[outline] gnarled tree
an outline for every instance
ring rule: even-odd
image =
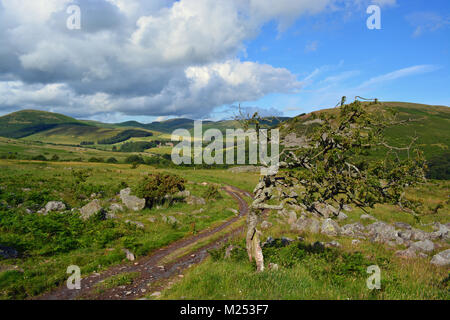
[[[385,130],[393,126],[405,124],[413,119],[398,121],[395,111],[383,107],[379,102],[362,104],[359,100],[347,105],[342,98],[342,105],[337,109],[327,112],[319,112],[318,126],[305,132],[307,144],[300,147],[287,147],[281,152],[279,168],[285,168],[279,172],[276,169],[261,177],[260,182],[254,190],[255,198],[250,208],[247,224],[247,249],[250,261],[255,258],[258,272],[264,270],[264,263],[259,241],[258,223],[264,210],[281,210],[287,206],[301,208],[304,212],[319,215],[318,205],[332,205],[337,208],[336,215],[347,205],[351,204],[363,209],[384,203],[398,205],[414,214],[417,203],[404,199],[405,188],[425,180],[424,173],[425,162],[421,152],[414,145],[416,138],[411,136],[411,144],[405,147],[391,146],[385,138]],[[369,157],[375,151],[383,153],[382,157]]]

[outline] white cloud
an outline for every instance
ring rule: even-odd
[[[417,65],[397,70],[386,74],[371,78],[360,85],[360,88],[364,88],[384,83],[401,78],[415,75],[419,74],[428,73],[434,71],[438,69],[438,67],[433,65]]]

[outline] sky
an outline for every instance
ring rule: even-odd
[[[177,117],[217,120],[231,118],[237,114],[239,104],[246,113],[258,111],[261,115],[289,116],[335,106],[344,95],[351,101],[356,95],[383,101],[402,101],[450,106],[450,1],[446,0],[194,0],[0,0],[0,115],[23,109],[35,109],[61,113],[79,118],[110,122],[133,120],[148,122]],[[372,22],[373,11],[366,11],[374,4],[380,9],[380,28],[369,29],[367,21]]]

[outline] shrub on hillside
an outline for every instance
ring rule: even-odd
[[[125,159],[125,163],[129,164],[133,164],[135,163],[140,164],[144,164],[145,162],[145,161],[142,156],[136,155],[131,155]]]
[[[111,158],[108,158],[106,162],[109,163],[115,164],[119,162],[118,161],[116,158],[112,157],[109,157]]]
[[[222,199],[222,195],[220,194],[219,187],[216,185],[210,185],[204,193],[204,198],[208,200],[213,200]]]
[[[145,198],[146,202],[146,206],[150,208],[157,204],[162,204],[165,200],[165,195],[172,195],[176,193],[185,189],[185,180],[177,175],[164,174],[160,173],[150,174],[143,179],[137,189],[137,195],[142,198]]]

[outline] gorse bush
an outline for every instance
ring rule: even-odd
[[[139,185],[136,191],[138,196],[145,199],[147,207],[153,207],[154,205],[164,203],[166,195],[172,195],[176,193],[185,189],[185,180],[179,176],[175,175],[157,173],[155,174],[150,174],[143,179]]]
[[[210,200],[216,200],[221,199],[223,198],[221,194],[220,195],[219,187],[216,185],[209,185],[207,189],[204,193],[203,195],[205,199]]]

